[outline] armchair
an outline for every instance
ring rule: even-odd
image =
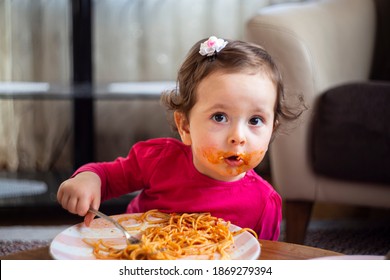
[[[390,208],[390,115],[388,106],[390,102],[389,37],[384,30],[389,22],[390,13],[388,1],[360,0],[318,0],[297,3],[281,4],[260,9],[256,15],[250,19],[246,27],[246,39],[263,46],[271,53],[281,69],[285,84],[287,102],[293,102],[297,95],[302,95],[308,108],[297,127],[285,134],[278,135],[270,146],[270,163],[273,182],[285,202],[286,242],[303,243],[314,202],[326,202],[382,208]],[[370,126],[372,123],[381,125],[373,134]],[[363,115],[359,110],[372,107],[368,114]],[[382,105],[383,110],[376,110],[375,104]],[[360,152],[365,156],[359,157],[356,151]]]

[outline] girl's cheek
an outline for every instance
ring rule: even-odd
[[[213,164],[217,164],[222,160],[220,159],[223,158],[224,151],[219,151],[215,148],[211,148],[203,148],[201,152],[202,156],[209,162]]]
[[[250,161],[256,166],[262,161],[265,155],[265,151],[263,150],[258,150],[260,151],[256,151],[251,154],[253,155],[250,155]]]

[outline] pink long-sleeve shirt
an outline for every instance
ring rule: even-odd
[[[248,171],[242,179],[232,182],[219,181],[206,176],[197,171],[193,164],[191,148],[176,139],[168,138],[161,138],[137,143],[132,148],[126,158],[121,157],[112,162],[92,163],[83,166],[77,170],[75,174],[85,171],[95,172],[101,179],[102,200],[120,196],[134,191],[141,190],[140,194],[133,199],[128,205],[127,212],[132,213],[145,212],[152,209],[156,209],[168,213],[209,212],[214,216],[222,218],[238,226],[251,228],[256,231],[260,239],[277,240],[280,233],[280,224],[282,217],[281,198],[271,185],[252,170]]]

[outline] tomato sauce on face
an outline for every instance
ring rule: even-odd
[[[230,167],[229,169],[233,166],[237,167],[237,170],[241,170],[245,169],[248,170],[248,165],[251,168],[255,167],[262,159],[264,155],[264,151],[256,151],[248,153],[237,153],[225,152],[220,150],[216,150],[213,148],[208,148],[203,150],[203,155],[210,163],[215,164],[226,164]],[[236,161],[236,164],[233,163]]]

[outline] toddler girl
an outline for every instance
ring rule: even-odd
[[[241,41],[226,41],[213,36],[208,39],[201,40],[193,46],[179,71],[176,89],[162,94],[162,101],[173,114],[174,123],[182,141],[171,138],[154,139],[135,144],[125,158],[121,157],[112,162],[93,163],[87,164],[78,169],[72,177],[61,184],[57,197],[62,206],[70,212],[85,217],[85,224],[89,225],[94,216],[87,211],[91,207],[98,209],[101,201],[139,190],[142,192],[129,203],[127,213],[145,212],[154,209],[169,213],[209,212],[214,215],[241,227],[247,227],[256,231],[260,239],[277,240],[279,236],[279,228],[282,216],[281,198],[269,183],[263,179],[253,170],[263,159],[267,151],[272,136],[278,126],[280,118],[293,119],[300,115],[291,113],[283,104],[283,86],[280,74],[270,55],[260,46]]]

